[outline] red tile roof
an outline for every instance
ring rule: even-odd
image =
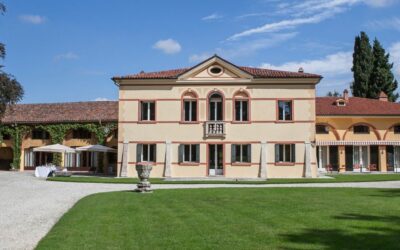
[[[343,99],[340,97],[316,97],[316,115],[330,115],[334,116],[347,115],[362,115],[366,116],[379,115],[400,115],[400,103],[396,103],[365,98],[355,97],[349,97],[349,98],[345,106],[336,106],[336,99]]]
[[[8,107],[4,116],[1,122],[6,124],[15,123],[23,123],[27,124],[36,123],[51,123],[74,122],[118,122],[118,101],[100,101],[98,102],[82,102],[60,103],[34,104],[19,104]]]
[[[259,68],[248,67],[244,67],[240,66],[239,68],[244,71],[256,78],[321,78],[321,76],[316,74],[304,73],[284,71],[267,69]],[[182,74],[191,69],[192,68],[184,68],[180,69],[176,69],[163,71],[153,72],[141,72],[137,74],[133,74],[124,76],[117,76],[113,77],[113,80],[126,79],[176,79]]]

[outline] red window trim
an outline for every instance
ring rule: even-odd
[[[276,123],[294,123],[295,121],[294,112],[295,102],[294,104],[294,99],[288,98],[281,98],[276,100]],[[291,101],[292,105],[291,112],[291,120],[279,120],[279,101]]]
[[[250,124],[251,122],[251,97],[248,91],[243,89],[239,89],[241,90],[237,90],[233,95],[232,100],[232,124]],[[239,121],[235,120],[236,118],[236,107],[235,103],[236,99],[242,100],[246,100],[248,103],[248,108],[247,106],[248,112],[248,120],[246,121]],[[242,97],[238,98],[239,97],[238,95],[242,93],[245,93],[247,97],[245,98]]]
[[[138,123],[142,123],[147,124],[157,123],[157,100],[153,99],[140,99],[138,102]],[[155,109],[154,113],[155,119],[153,120],[141,120],[141,112],[142,102],[154,102],[154,109]]]

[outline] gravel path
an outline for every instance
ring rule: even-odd
[[[76,183],[58,182],[50,182],[35,178],[28,172],[20,173],[0,171],[0,249],[33,249],[40,239],[45,235],[64,213],[83,197],[95,193],[124,190],[132,190],[135,185],[121,184]],[[171,184],[153,185],[153,189],[203,188],[208,188],[239,187],[248,188],[295,187],[343,187],[366,188],[400,188],[400,181],[387,181],[389,182],[349,183],[291,184],[260,184],[256,185],[242,184]]]

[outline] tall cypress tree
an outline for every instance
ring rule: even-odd
[[[351,85],[352,95],[358,97],[365,97],[370,98],[369,93],[369,85],[370,75],[372,71],[372,66],[373,56],[371,46],[369,40],[369,38],[365,32],[361,32],[360,36],[356,36],[354,45],[353,60],[353,65],[352,69],[354,80]]]
[[[393,64],[388,61],[390,56],[381,45],[379,41],[375,38],[373,45],[373,63],[372,61],[373,68],[370,77],[369,81],[370,85],[369,95],[373,98],[377,98],[380,92],[382,91],[386,93],[388,97],[388,100],[393,102],[396,101],[400,94],[394,92],[397,88],[398,84],[392,72]]]

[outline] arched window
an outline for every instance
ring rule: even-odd
[[[214,92],[210,94],[208,98],[208,120],[211,121],[223,121],[224,119],[224,107],[223,109],[224,103],[224,98],[222,94],[218,92]]]
[[[198,97],[196,93],[190,90],[185,92],[182,96],[182,115],[181,120],[184,122],[197,122],[198,120]]]
[[[233,97],[233,112],[234,110],[233,118],[235,122],[245,122],[250,121],[250,98],[248,93],[243,90],[239,90],[241,91],[236,92]]]

